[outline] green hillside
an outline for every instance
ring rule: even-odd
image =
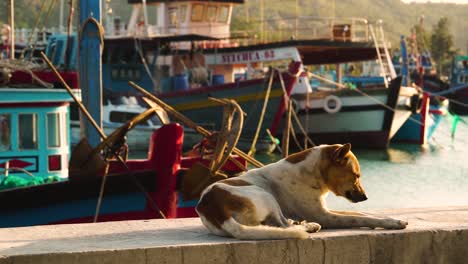
[[[406,4],[398,0],[342,0],[338,1],[334,0],[316,0],[312,1],[304,0],[291,1],[277,0],[263,0],[265,20],[272,19],[292,17],[296,17],[296,2],[299,3],[298,16],[347,17],[360,17],[365,18],[372,22],[382,19],[384,24],[384,28],[387,36],[393,43],[397,43],[400,35],[409,35],[411,27],[419,22],[419,17],[424,16],[424,26],[426,31],[431,31],[433,27],[441,17],[448,17],[451,25],[451,32],[454,37],[456,47],[460,49],[463,53],[468,53],[468,16],[468,4],[463,5],[426,3],[424,4]],[[233,18],[237,18],[236,22],[248,20],[252,21],[260,19],[260,15],[259,8],[261,0],[246,0],[246,4],[236,7]]]
[[[417,23],[422,14],[425,18],[424,23],[426,31],[431,31],[433,26],[441,17],[445,16],[449,18],[451,25],[451,30],[457,47],[464,53],[468,53],[468,8],[468,4],[463,5],[426,3],[422,4],[405,4],[399,0],[342,0],[338,1],[334,0],[263,0],[265,12],[265,19],[274,19],[292,17],[296,16],[296,2],[299,2],[299,16],[346,17],[363,17],[372,22],[382,18],[384,22],[384,27],[388,36],[392,42],[396,43],[401,34],[409,35],[411,26]],[[46,22],[47,26],[58,26],[59,16],[58,8],[60,0],[16,0],[16,26],[32,27],[43,2],[46,1],[45,14],[51,3],[54,2],[53,9]],[[260,20],[259,9],[260,0],[246,0],[246,4],[235,7],[234,20],[237,24],[241,23],[245,25],[246,20]],[[131,10],[125,0],[112,0],[111,4],[115,14],[121,16],[125,21],[128,17]],[[0,1],[0,23],[8,21],[8,1]]]

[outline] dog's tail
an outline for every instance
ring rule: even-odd
[[[222,226],[223,229],[234,237],[240,239],[281,239],[294,238],[305,239],[308,237],[308,233],[306,231],[294,226],[285,228],[276,227],[264,225],[250,226],[240,224],[236,220],[231,217],[224,222]]]

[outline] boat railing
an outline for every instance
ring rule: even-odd
[[[226,39],[234,39],[243,43],[254,44],[264,42],[280,41],[291,39],[322,39],[352,41],[368,41],[370,36],[369,33],[369,24],[367,20],[363,18],[329,17],[304,16],[302,17],[297,17],[263,20],[254,20],[249,22],[251,30],[235,31],[230,31],[226,24],[213,22],[202,25],[192,26],[175,25],[168,27],[162,27],[155,25],[147,25],[123,27],[110,27],[113,29],[106,31],[107,35],[122,36],[128,35],[137,36],[179,35],[192,33],[204,35],[208,35],[215,38]]]
[[[17,45],[31,45],[46,46],[49,36],[60,33],[63,33],[59,28],[55,27],[51,27],[49,28],[34,29],[32,28],[19,28],[15,29],[15,41]]]
[[[369,23],[365,18],[327,17],[303,16],[297,17],[263,20],[264,21],[256,20],[249,22],[251,30],[231,31],[226,24],[218,23],[211,23],[194,27],[187,27],[178,25],[170,27],[160,27],[156,25],[147,25],[131,27],[119,26],[115,25],[108,27],[113,30],[106,30],[106,37],[137,36],[146,37],[166,35],[196,34],[205,35],[221,39],[216,42],[224,44],[220,46],[234,46],[276,42],[295,39],[298,40],[317,40],[321,39],[339,41],[366,42],[370,40]],[[48,36],[52,34],[61,32],[59,28],[49,28],[40,30],[24,29],[15,30],[17,42],[27,44],[32,33],[31,42],[38,45],[47,43]]]
[[[252,30],[246,31],[231,31],[231,39],[235,39],[243,44],[256,44],[296,39],[299,40],[315,40],[319,39],[343,41],[365,42],[369,41],[369,24],[367,20],[362,18],[350,18],[322,17],[307,16],[303,17],[299,17],[276,19],[260,21],[255,21],[251,22]]]

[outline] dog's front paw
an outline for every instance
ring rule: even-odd
[[[405,229],[408,224],[408,223],[409,222],[395,219],[388,219],[385,224],[384,228],[389,229]]]
[[[305,229],[306,232],[310,233],[314,233],[320,231],[321,227],[321,225],[317,223],[311,222],[302,222],[301,224]]]

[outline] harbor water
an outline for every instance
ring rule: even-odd
[[[359,203],[353,204],[344,199],[331,194],[326,198],[329,209],[346,210],[361,210],[403,208],[438,207],[468,205],[468,125],[459,122],[453,141],[451,137],[452,122],[450,118],[444,118],[435,132],[432,138],[425,147],[413,145],[393,144],[386,150],[353,150],[360,162],[362,175],[361,182],[367,193],[369,200]],[[259,158],[265,162],[276,160],[279,156],[274,155],[264,155]]]
[[[459,122],[454,139],[451,138],[452,120],[446,117],[441,122],[428,144],[423,147],[415,145],[391,144],[389,148],[385,150],[353,149],[360,162],[362,175],[361,182],[369,199],[363,202],[354,204],[349,202],[345,199],[331,194],[326,198],[329,209],[344,210],[354,210],[361,211],[379,209],[432,207],[457,206],[468,205],[468,125]],[[282,158],[278,153],[272,154],[257,154],[256,158],[266,164]],[[144,157],[147,153],[135,153],[131,156]]]

